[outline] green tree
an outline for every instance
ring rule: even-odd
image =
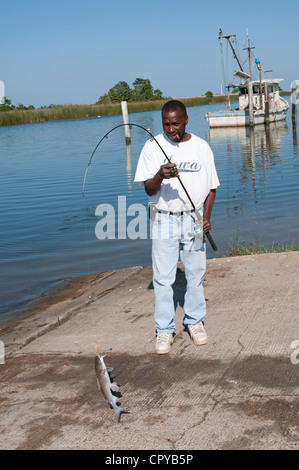
[[[125,101],[130,101],[131,99],[131,95],[132,91],[126,81],[119,81],[115,86],[110,89],[107,93],[101,96],[97,102],[98,103],[111,103]]]
[[[11,100],[10,100],[6,97],[4,97],[3,100],[3,104],[0,105],[0,111],[8,111],[16,108],[15,107],[15,106],[11,104]]]
[[[109,101],[114,102],[126,101],[130,101],[131,97],[131,90],[129,86],[126,82],[122,81],[120,81],[113,87],[108,91],[108,97]]]
[[[146,101],[154,99],[153,97],[154,93],[153,88],[151,84],[149,79],[136,78],[133,84],[134,89],[132,94],[133,96],[134,101]]]
[[[158,99],[157,100],[165,98],[163,96],[163,95],[162,91],[158,89],[155,89],[154,92],[154,99]]]
[[[125,101],[146,101],[159,99],[163,99],[163,95],[161,90],[157,89],[154,90],[149,79],[136,78],[133,84],[133,91],[130,87],[126,82],[122,81],[119,82],[106,93],[100,97],[97,103],[107,103]]]
[[[106,94],[100,96],[98,101],[95,103],[98,104],[108,103],[109,101],[108,93],[104,93]]]

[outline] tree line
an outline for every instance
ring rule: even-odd
[[[117,84],[110,88],[108,92],[101,96],[97,102],[97,104],[108,103],[114,103],[124,101],[144,101],[159,100],[164,99],[162,91],[158,89],[154,89],[149,79],[136,78],[133,84],[133,88],[130,87],[127,82],[123,81],[119,81]]]
[[[117,103],[123,101],[128,101],[130,102],[135,101],[139,102],[168,99],[168,97],[164,97],[162,91],[158,89],[154,89],[149,79],[136,78],[133,84],[133,88],[131,88],[126,81],[120,81],[115,85],[106,93],[100,97],[96,104],[102,104]],[[21,110],[33,110],[36,108],[32,105],[26,106],[20,103],[16,106],[12,104],[11,100],[4,96],[3,101],[0,105],[0,111]],[[46,108],[54,108],[64,106],[51,104],[48,106],[42,106],[41,109]]]
[[[0,106],[0,111],[19,110],[31,110],[35,109],[33,105],[30,105],[27,107],[20,103],[17,106],[13,105],[11,100],[10,100],[6,97],[3,98],[3,102]]]

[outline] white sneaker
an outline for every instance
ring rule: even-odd
[[[157,355],[158,354],[165,354],[169,352],[170,352],[172,343],[173,343],[173,334],[171,333],[167,333],[159,332],[161,333],[157,333],[156,343],[155,347]]]
[[[188,329],[194,344],[199,345],[203,345],[207,343],[208,341],[208,337],[203,325],[201,321],[196,324],[192,325],[188,325]]]

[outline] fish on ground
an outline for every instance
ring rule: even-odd
[[[99,389],[103,394],[104,397],[107,402],[114,410],[117,421],[119,422],[121,414],[125,413],[129,413],[129,411],[118,406],[117,404],[119,400],[112,392],[118,392],[119,388],[115,382],[111,382],[109,374],[113,369],[111,368],[107,368],[104,362],[104,355],[100,355],[99,351],[97,347],[95,347],[96,356],[95,359],[95,370]]]

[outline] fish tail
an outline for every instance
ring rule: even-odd
[[[120,407],[115,407],[114,412],[115,410],[115,415],[118,422],[120,421],[121,414],[128,413],[129,413],[129,411]]]

